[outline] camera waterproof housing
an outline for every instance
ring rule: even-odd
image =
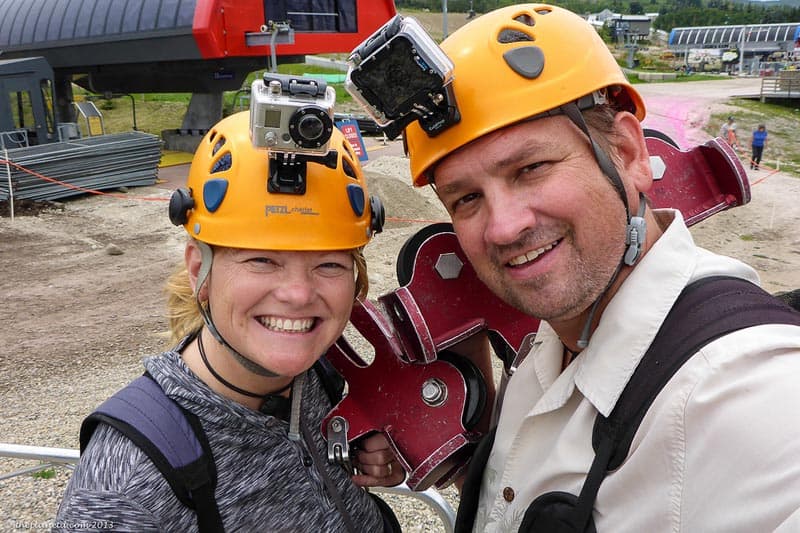
[[[429,136],[433,137],[460,119],[451,85],[453,78],[453,63],[415,19],[397,15],[356,48],[349,57],[350,65],[345,82],[345,88],[367,111],[390,138],[395,138],[407,125],[417,119]]]
[[[296,77],[265,72],[262,79],[255,80],[251,87],[250,114],[250,129],[252,142],[257,147],[269,149],[273,153],[295,153],[317,155],[325,155],[329,150],[329,142],[334,126],[335,90],[322,79]]]

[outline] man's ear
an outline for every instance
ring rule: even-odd
[[[637,192],[647,192],[652,185],[653,179],[649,156],[640,122],[634,115],[626,112],[616,113],[614,124],[616,136],[616,145],[619,167],[624,180],[632,184]]]
[[[184,259],[189,279],[193,292],[197,291],[198,276],[202,265],[202,254],[198,243],[192,239],[187,242],[184,253]],[[205,301],[207,298],[207,283],[201,288],[200,301]]]

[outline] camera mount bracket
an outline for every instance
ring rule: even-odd
[[[335,170],[338,160],[338,154],[337,150],[332,150],[323,156],[289,152],[276,152],[270,153],[269,175],[267,182],[267,188],[269,193],[278,193],[303,195],[306,191],[306,175],[308,162],[320,163]]]
[[[295,76],[272,73],[264,73],[263,78],[264,84],[268,86],[270,82],[277,81],[281,83],[281,89],[292,96],[305,95],[311,97],[324,97],[327,89],[327,83],[324,79],[312,78],[306,78]]]

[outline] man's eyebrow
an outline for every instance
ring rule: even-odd
[[[441,200],[442,195],[452,195],[458,192],[462,188],[459,182],[455,181],[456,182],[451,182],[443,186],[436,184],[434,188],[435,191]]]
[[[501,159],[491,162],[491,167],[499,169],[505,169],[529,163],[533,153],[535,157],[541,157],[555,150],[556,144],[553,140],[539,137],[529,137],[517,143],[518,148]],[[435,181],[435,168],[430,171],[434,178],[435,188],[440,195],[448,195],[458,193],[463,187],[460,180],[457,178],[444,186],[442,186]]]

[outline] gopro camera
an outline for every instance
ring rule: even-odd
[[[349,67],[345,82],[345,88],[367,111],[392,140],[410,123],[417,119],[428,135],[435,136],[460,119],[451,85],[453,78],[453,63],[415,19],[397,15],[356,48],[349,57]]]
[[[262,79],[255,80],[251,87],[250,114],[250,129],[252,142],[257,147],[269,149],[273,153],[295,153],[317,155],[326,155],[329,150],[329,142],[334,126],[334,107],[336,95],[334,89],[321,79],[296,77],[265,72]]]

